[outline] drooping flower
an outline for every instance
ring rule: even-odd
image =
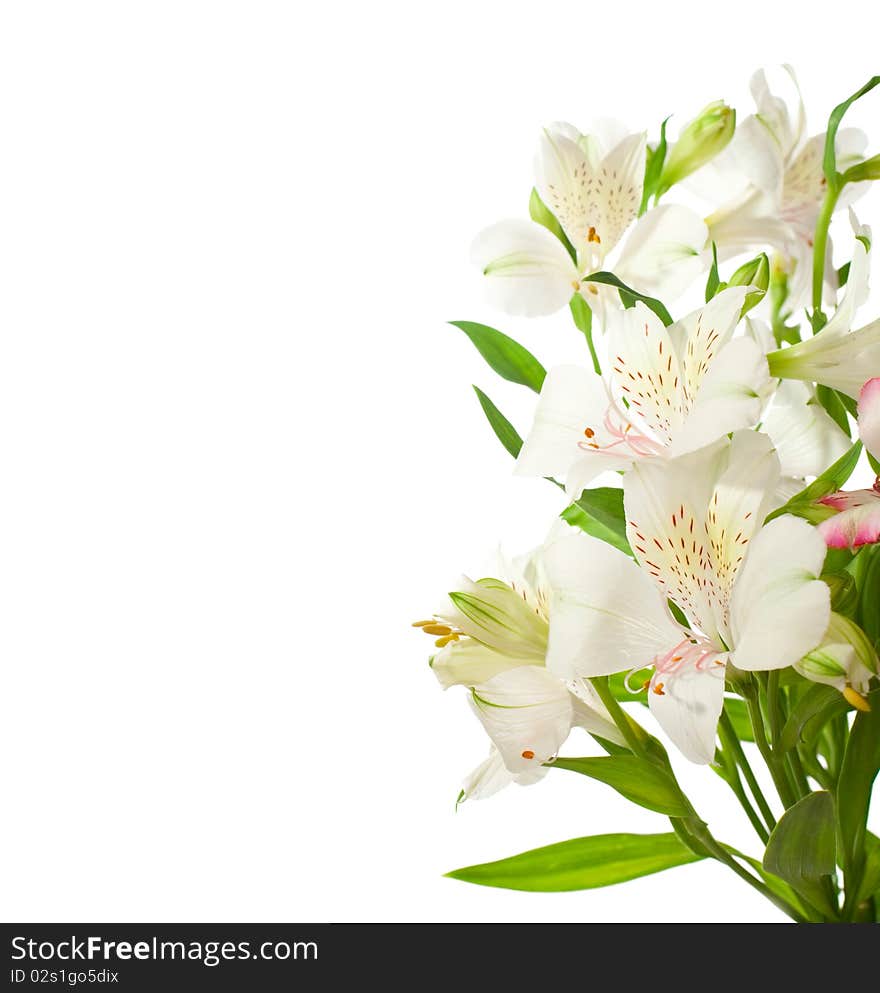
[[[461,684],[469,690],[471,707],[494,744],[490,757],[469,776],[464,789],[465,796],[487,796],[511,781],[524,785],[538,781],[548,771],[543,764],[553,759],[573,727],[580,727],[620,744],[623,740],[591,685],[580,678],[562,681],[545,667],[549,626],[547,593],[539,549],[524,559],[509,566],[510,581],[488,578],[473,582],[463,577],[458,589],[448,595],[452,606],[415,625],[436,639],[439,651],[431,660],[432,668],[443,688]]]
[[[726,666],[749,671],[777,669],[792,665],[820,643],[830,617],[830,589],[818,579],[826,549],[817,531],[804,521],[785,514],[761,526],[780,475],[779,462],[766,435],[742,430],[714,445],[672,460],[638,462],[623,479],[628,538],[638,561],[593,537],[574,531],[548,546],[544,559],[551,588],[548,668],[561,678],[596,676],[654,666],[648,695],[651,710],[677,747],[694,763],[712,761],[717,721],[722,708]],[[675,603],[688,622],[683,625],[671,614],[666,598]]]
[[[856,238],[847,285],[839,306],[827,324],[816,334],[796,344],[776,350],[767,356],[770,373],[776,377],[823,384],[856,398],[868,377],[880,370],[880,319],[853,331],[855,312],[867,296],[868,278],[868,252],[862,238]]]
[[[609,327],[608,349],[613,370],[608,383],[592,371],[572,366],[556,367],[547,374],[537,406],[534,423],[517,460],[518,474],[565,476],[567,492],[576,496],[600,471],[625,469],[644,457],[672,457],[698,449],[739,428],[752,426],[759,420],[763,394],[770,380],[762,349],[750,337],[731,338],[739,320],[747,287],[731,287],[718,294],[705,306],[667,328],[657,316],[641,303],[618,314]]]
[[[679,294],[706,267],[707,227],[693,211],[679,205],[663,205],[638,218],[644,181],[646,151],[645,134],[627,134],[616,127],[610,135],[582,135],[569,124],[555,124],[543,130],[536,159],[537,188],[544,203],[558,220],[575,253],[574,260],[557,236],[535,221],[505,220],[485,229],[475,240],[471,256],[485,277],[485,287],[494,305],[512,315],[543,316],[563,308],[577,292],[600,314],[617,295],[613,288],[584,280],[592,272],[610,268],[625,283],[642,293],[670,298]],[[622,246],[623,235],[631,229]]]
[[[780,254],[778,261],[789,274],[789,298],[794,307],[806,301],[812,270],[811,258],[816,222],[827,189],[822,167],[825,133],[806,138],[806,114],[793,68],[782,66],[793,89],[793,106],[772,92],[764,69],[754,73],[750,85],[757,112],[741,122],[727,150],[713,162],[701,178],[706,188],[711,184],[730,198],[706,220],[721,259],[758,247],[773,246]],[[843,170],[861,160],[868,140],[860,130],[846,128],[837,132],[836,149],[838,167]],[[851,202],[866,188],[866,183],[847,186],[837,205],[837,210]],[[826,285],[830,295],[837,289],[837,280],[829,254]]]

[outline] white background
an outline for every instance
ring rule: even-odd
[[[513,321],[487,309],[466,257],[472,235],[497,218],[525,215],[536,129],[549,120],[613,115],[652,133],[668,113],[680,121],[719,96],[750,112],[746,79],[760,63],[795,62],[815,132],[831,107],[877,70],[874,4],[850,4],[838,28],[770,5],[519,3],[4,3],[0,23],[0,472],[0,600],[3,679],[3,915],[6,920],[730,921],[783,919],[720,866],[702,863],[606,890],[546,897],[481,889],[441,878],[445,870],[578,835],[620,830],[665,831],[663,817],[632,808],[604,786],[552,771],[543,784],[452,811],[461,778],[483,755],[487,744],[459,692],[441,693],[426,665],[429,642],[408,624],[433,609],[460,571],[477,571],[499,542],[515,553],[539,540],[561,505],[547,483],[512,479],[510,460],[489,434],[469,387],[478,382],[523,430],[532,400],[492,375],[447,319],[479,319],[513,333],[546,363],[584,358],[582,341],[565,320]],[[684,765],[682,774],[719,836],[749,845],[747,824],[715,775]],[[852,112],[856,124],[878,119],[876,96]],[[876,197],[862,209],[877,224]]]

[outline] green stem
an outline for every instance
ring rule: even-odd
[[[762,791],[736,733],[731,720],[726,711],[722,711],[719,727],[725,747],[730,749],[736,762],[742,770],[743,774],[751,792],[764,818],[767,827],[771,832],[775,826],[776,821],[771,809]]]
[[[588,345],[594,369],[597,375],[601,375],[602,373],[600,362],[594,345],[591,328],[589,332],[585,333],[585,337]]]
[[[778,756],[774,755],[767,740],[763,715],[761,711],[757,693],[757,682],[745,684],[742,691],[747,705],[753,729],[756,744],[770,772],[781,801],[787,809],[794,804],[795,799],[785,774],[784,763],[779,762]]]
[[[596,690],[612,719],[633,753],[645,759],[651,760],[636,729],[643,730],[631,720],[612,693],[607,677],[593,677],[590,681]]]
[[[821,329],[824,322],[821,309],[822,305],[825,266],[829,228],[840,192],[839,183],[828,181],[825,197],[817,221],[814,239],[813,252],[812,302],[813,314],[812,320],[814,333]]]

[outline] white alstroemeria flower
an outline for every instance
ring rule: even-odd
[[[855,312],[867,296],[868,276],[868,253],[862,240],[857,238],[845,291],[839,306],[827,324],[816,334],[794,345],[777,350],[767,355],[771,376],[825,384],[856,399],[867,378],[880,371],[880,319],[856,330],[852,329]]]
[[[830,589],[818,579],[826,553],[822,539],[806,521],[786,515],[761,526],[780,475],[779,462],[765,434],[742,430],[714,445],[667,462],[638,462],[623,479],[628,538],[638,561],[599,540],[573,530],[549,545],[544,556],[551,589],[548,668],[561,678],[596,676],[654,666],[648,697],[651,710],[677,747],[692,761],[706,763],[713,759],[716,727],[723,703],[725,670],[729,664],[748,671],[777,669],[792,665],[819,644],[829,623]],[[686,626],[673,619],[666,598],[676,603],[688,621]]]
[[[548,671],[545,665],[549,627],[546,589],[540,549],[508,568],[513,575],[509,582],[491,578],[473,582],[463,577],[458,590],[449,594],[451,607],[416,625],[435,638],[440,652],[431,659],[432,669],[443,687],[462,684],[469,689],[471,706],[493,743],[491,756],[468,777],[463,792],[467,797],[488,796],[509,782],[525,785],[538,781],[548,771],[543,764],[553,759],[576,725],[622,745],[624,741],[591,685],[580,678],[563,681]]]
[[[859,436],[868,452],[876,459],[880,460],[880,375],[871,378],[863,386],[860,391],[858,405],[858,420]]]
[[[718,294],[706,305],[666,329],[659,317],[641,303],[618,314],[609,326],[608,348],[613,371],[609,384],[593,372],[574,366],[556,367],[547,374],[537,406],[534,423],[517,460],[518,474],[566,476],[566,491],[575,496],[601,471],[625,469],[642,458],[672,457],[698,449],[735,430],[756,424],[770,377],[763,351],[750,337],[732,339],[748,288],[731,287]]]
[[[702,177],[704,184],[713,173],[728,191],[740,181],[740,191],[707,219],[711,238],[717,245],[720,259],[759,247],[771,246],[781,253],[781,262],[790,274],[789,299],[796,306],[807,299],[811,277],[812,242],[826,184],[822,167],[825,133],[805,139],[806,116],[793,68],[783,67],[793,85],[794,109],[771,91],[764,69],[752,75],[751,88],[757,112],[740,123],[730,146],[709,166],[709,176]],[[857,129],[841,129],[836,138],[837,165],[842,171],[862,158],[867,142],[865,135]],[[866,189],[867,183],[847,186],[837,205],[837,210],[851,202]],[[838,287],[829,252],[826,283],[831,294]]]
[[[505,220],[486,229],[475,239],[471,257],[484,273],[486,289],[494,305],[512,315],[537,316],[548,315],[564,307],[575,293],[581,293],[592,308],[601,310],[618,295],[613,288],[583,280],[586,275],[609,268],[625,283],[641,293],[671,299],[683,291],[706,267],[707,227],[695,213],[682,206],[670,205],[657,208],[638,219],[646,161],[645,134],[616,134],[607,143],[598,135],[583,135],[568,124],[554,124],[543,131],[536,160],[537,188],[542,200],[558,220],[575,251],[576,262],[556,236],[535,221]],[[623,235],[633,226],[622,246]]]

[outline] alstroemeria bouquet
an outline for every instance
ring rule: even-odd
[[[880,174],[880,155],[867,157],[865,135],[840,125],[849,107],[880,83],[877,76],[832,112],[826,132],[809,138],[794,73],[783,67],[792,100],[780,99],[761,70],[750,81],[757,111],[742,121],[722,101],[711,104],[671,142],[663,123],[657,144],[607,122],[585,135],[566,123],[550,125],[540,136],[528,219],[501,221],[478,236],[472,252],[492,302],[507,314],[540,317],[568,307],[589,351],[589,364],[549,370],[512,338],[483,324],[456,322],[497,374],[540,394],[525,441],[483,391],[476,390],[482,410],[521,475],[546,477],[566,495],[544,545],[491,577],[461,580],[444,609],[416,624],[436,642],[430,666],[443,687],[465,686],[471,708],[491,739],[490,756],[467,777],[459,800],[486,797],[512,782],[531,785],[558,768],[599,780],[633,802],[668,817],[672,830],[651,835],[619,834],[578,838],[449,874],[471,882],[524,890],[561,891],[603,886],[704,858],[717,859],[798,922],[880,921],[880,840],[866,829],[872,786],[880,765],[880,477],[871,489],[844,489],[862,459],[880,476],[880,320],[855,320],[867,297],[871,235],[851,206]],[[667,750],[670,745],[723,779],[753,825],[762,854],[739,852],[716,834],[678,784]],[[581,727],[600,745],[590,757],[559,756],[573,728]],[[839,209],[847,236],[836,264],[828,237],[832,217]],[[697,285],[702,306],[674,320],[674,303]],[[672,190],[713,202],[702,214],[669,198]],[[662,742],[640,724],[640,705],[648,708],[665,735]]]

